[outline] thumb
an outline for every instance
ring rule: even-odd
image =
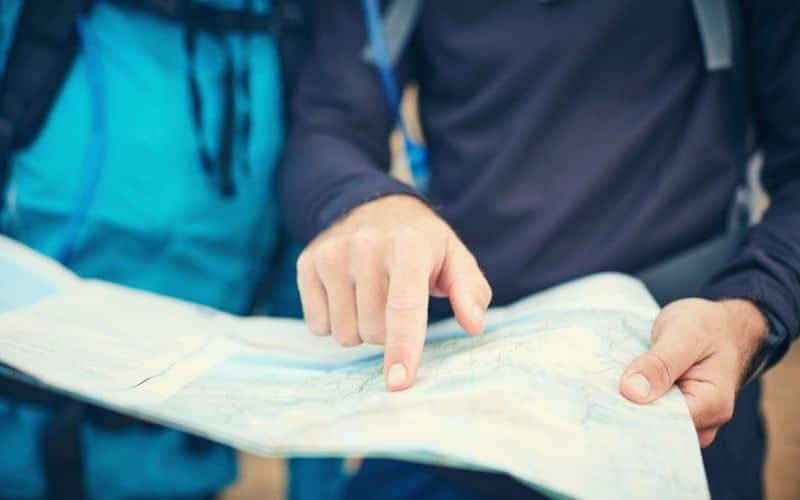
[[[484,328],[484,318],[492,297],[492,291],[490,286],[480,269],[475,258],[460,241],[455,241],[448,249],[441,272],[434,286],[449,298],[456,320],[469,334],[474,335],[480,334]]]
[[[649,351],[639,356],[633,360],[625,371],[620,381],[620,393],[631,401],[640,404],[649,403],[656,400],[669,390],[682,375],[697,362],[702,353],[702,344],[692,333],[673,329],[659,332],[657,321],[652,335],[656,340]]]

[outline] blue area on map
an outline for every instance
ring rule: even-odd
[[[57,293],[58,289],[54,284],[33,273],[29,270],[19,266],[15,261],[0,256],[0,313],[26,306]]]

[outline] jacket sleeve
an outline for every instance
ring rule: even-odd
[[[302,241],[308,241],[349,211],[363,203],[389,194],[414,194],[414,189],[388,175],[390,162],[389,135],[394,126],[394,115],[383,92],[375,67],[365,61],[362,55],[367,39],[359,0],[319,0],[315,8],[314,15],[315,27],[309,52],[292,106],[294,123],[279,174],[279,185],[282,208],[289,230]],[[401,87],[410,77],[410,54],[414,47],[409,47],[395,70]]]
[[[707,287],[706,296],[713,298],[747,298],[758,304],[785,333],[781,339],[772,339],[775,343],[769,362],[777,362],[800,332],[800,3],[795,0],[760,0],[756,2],[743,2],[750,88],[752,95],[752,111],[759,147],[764,157],[762,181],[770,196],[770,206],[761,223],[751,230],[735,258]]]

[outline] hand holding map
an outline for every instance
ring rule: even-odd
[[[587,498],[709,498],[695,430],[680,392],[675,389],[651,405],[637,406],[618,394],[618,381],[628,362],[647,349],[650,326],[659,309],[640,282],[620,274],[595,275],[542,292],[504,308],[493,308],[487,313],[485,335],[469,338],[453,319],[430,326],[416,383],[409,391],[387,392],[383,378],[383,350],[378,346],[340,347],[329,337],[310,337],[303,322],[270,318],[239,318],[183,302],[96,281],[82,281],[59,269],[57,279],[28,296],[29,305],[15,303],[0,310],[0,361],[48,385],[86,400],[266,456],[364,455],[393,457],[507,472],[548,494]],[[47,281],[53,274],[52,263],[11,242],[0,240],[0,273]],[[0,297],[0,304],[12,304],[8,297]],[[1,293],[14,294],[8,286]]]

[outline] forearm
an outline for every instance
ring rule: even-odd
[[[776,191],[771,206],[760,225],[752,229],[734,260],[706,287],[703,296],[713,299],[742,298],[753,302],[774,322],[778,322],[777,329],[773,327],[773,335],[781,333],[780,338],[772,337],[766,339],[771,343],[770,352],[766,354],[766,366],[770,366],[780,360],[800,331],[800,178]]]
[[[413,194],[412,188],[388,176],[390,163],[389,136],[395,124],[395,110],[390,109],[379,82],[376,69],[361,56],[367,40],[359,0],[318,0],[314,17],[316,24],[309,54],[292,107],[294,122],[285,157],[279,173],[280,196],[287,224],[296,237],[308,241],[336,220],[360,204],[391,194]],[[400,87],[410,78],[412,51],[410,47],[399,61],[396,72]]]
[[[302,241],[309,241],[335,221],[354,208],[369,201],[392,194],[414,194],[413,189],[374,166],[377,162],[346,140],[320,132],[299,138],[290,146],[281,173],[280,184],[282,208],[288,226],[294,235]]]
[[[785,353],[790,341],[800,335],[800,92],[800,33],[796,28],[800,20],[800,4],[791,0],[764,0],[743,3],[749,77],[752,101],[750,107],[759,147],[764,157],[762,181],[770,196],[770,207],[761,223],[750,231],[737,256],[707,287],[706,296],[710,298],[745,298],[757,304],[767,316],[783,330],[783,339],[767,338],[774,344],[767,362],[774,363]]]

